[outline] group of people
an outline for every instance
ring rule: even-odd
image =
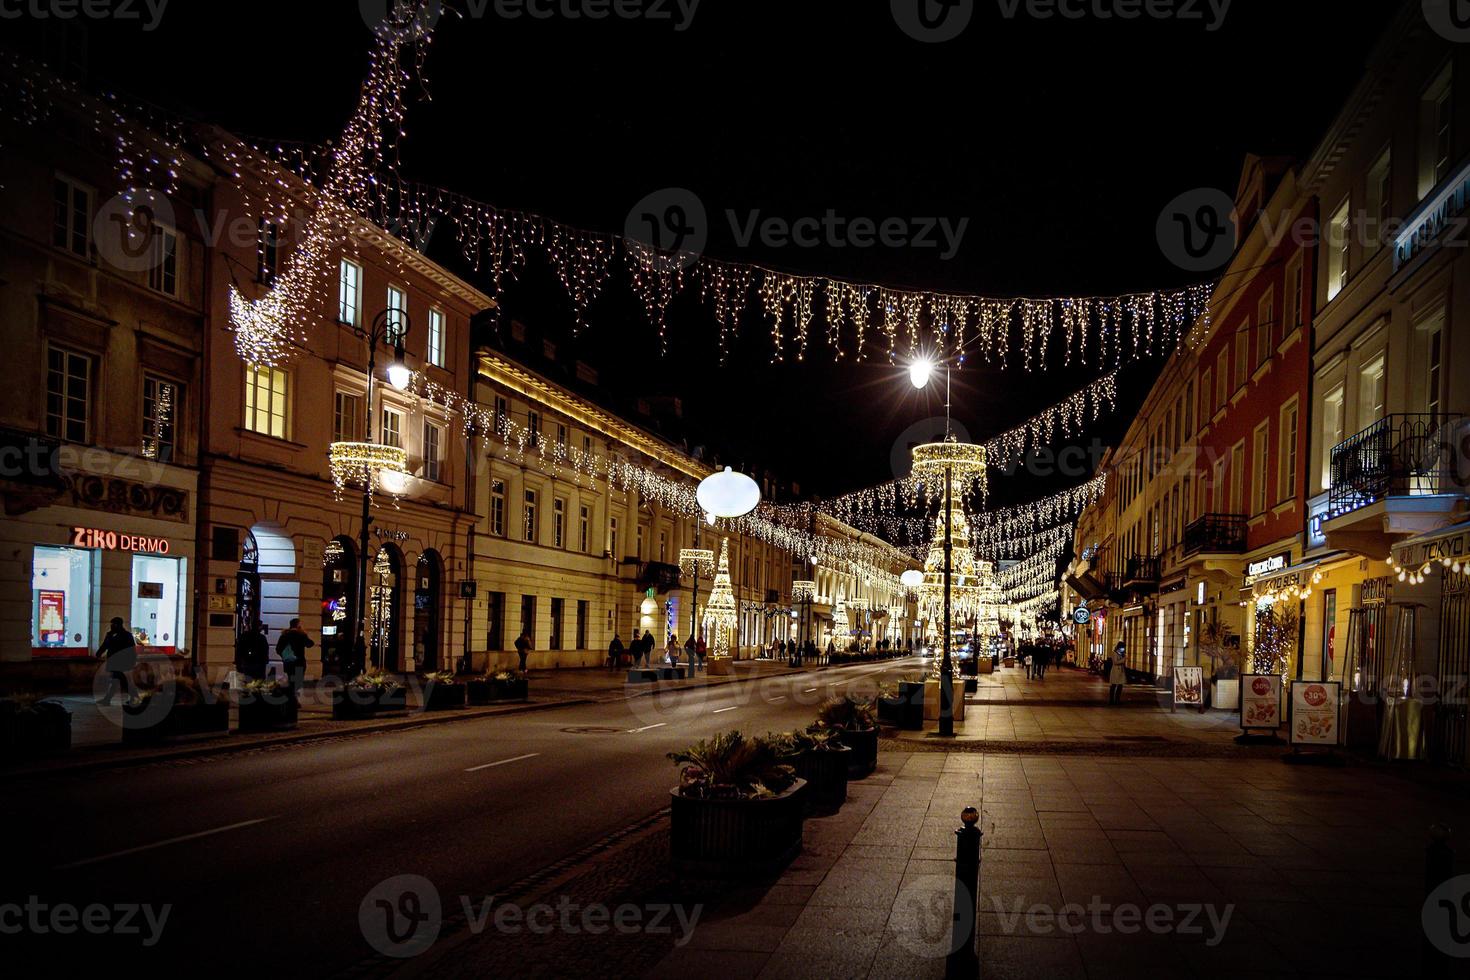
[[[655,641],[650,631],[645,630],[641,637],[635,636],[627,646],[623,644],[620,635],[616,634],[609,645],[606,664],[609,668],[614,670],[626,667],[648,667],[653,665]],[[663,660],[667,666],[678,666],[681,662],[681,652],[691,671],[704,668],[707,646],[704,638],[690,635],[681,646],[676,634],[670,633],[667,638]]]
[[[265,624],[257,621],[249,625],[237,638],[235,653],[235,669],[245,680],[264,680],[269,672],[270,650]],[[302,629],[300,619],[293,618],[276,642],[276,652],[280,660],[282,672],[294,692],[299,695],[303,687],[306,664],[306,651],[316,644]]]

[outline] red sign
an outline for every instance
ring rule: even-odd
[[[167,538],[128,534],[95,528],[81,527],[74,527],[72,545],[81,548],[163,554],[170,552],[170,543]]]

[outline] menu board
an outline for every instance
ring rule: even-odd
[[[1294,745],[1337,745],[1339,738],[1340,683],[1335,681],[1294,681],[1291,686],[1291,712],[1290,743]]]
[[[1282,688],[1282,678],[1278,675],[1244,674],[1241,679],[1241,725],[1244,730],[1261,729],[1277,730],[1281,722],[1280,712]]]
[[[1175,666],[1174,671],[1173,701],[1175,706],[1204,706],[1203,668],[1198,666]]]

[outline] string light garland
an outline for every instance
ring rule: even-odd
[[[375,443],[345,442],[333,442],[329,448],[329,466],[334,485],[335,496],[340,499],[348,485],[364,487],[371,497],[385,474],[407,477],[407,453],[403,448]],[[390,484],[388,488],[391,493],[395,486]]]
[[[1115,370],[1015,428],[994,437],[983,444],[992,466],[1004,467],[1022,456],[1030,448],[1047,443],[1058,437],[1071,437],[1079,434],[1087,423],[1095,422],[1104,411],[1117,411],[1117,374]]]

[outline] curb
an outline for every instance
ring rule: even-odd
[[[0,769],[0,776],[9,780],[72,775],[165,762],[233,754],[254,750],[394,731],[404,731],[453,722],[499,717],[594,703],[588,698],[521,704],[488,711],[466,712],[421,712],[417,715],[358,727],[289,734],[246,742],[223,739],[205,744],[186,746],[145,755],[82,759],[75,762],[19,769]],[[109,751],[106,747],[89,751]]]

